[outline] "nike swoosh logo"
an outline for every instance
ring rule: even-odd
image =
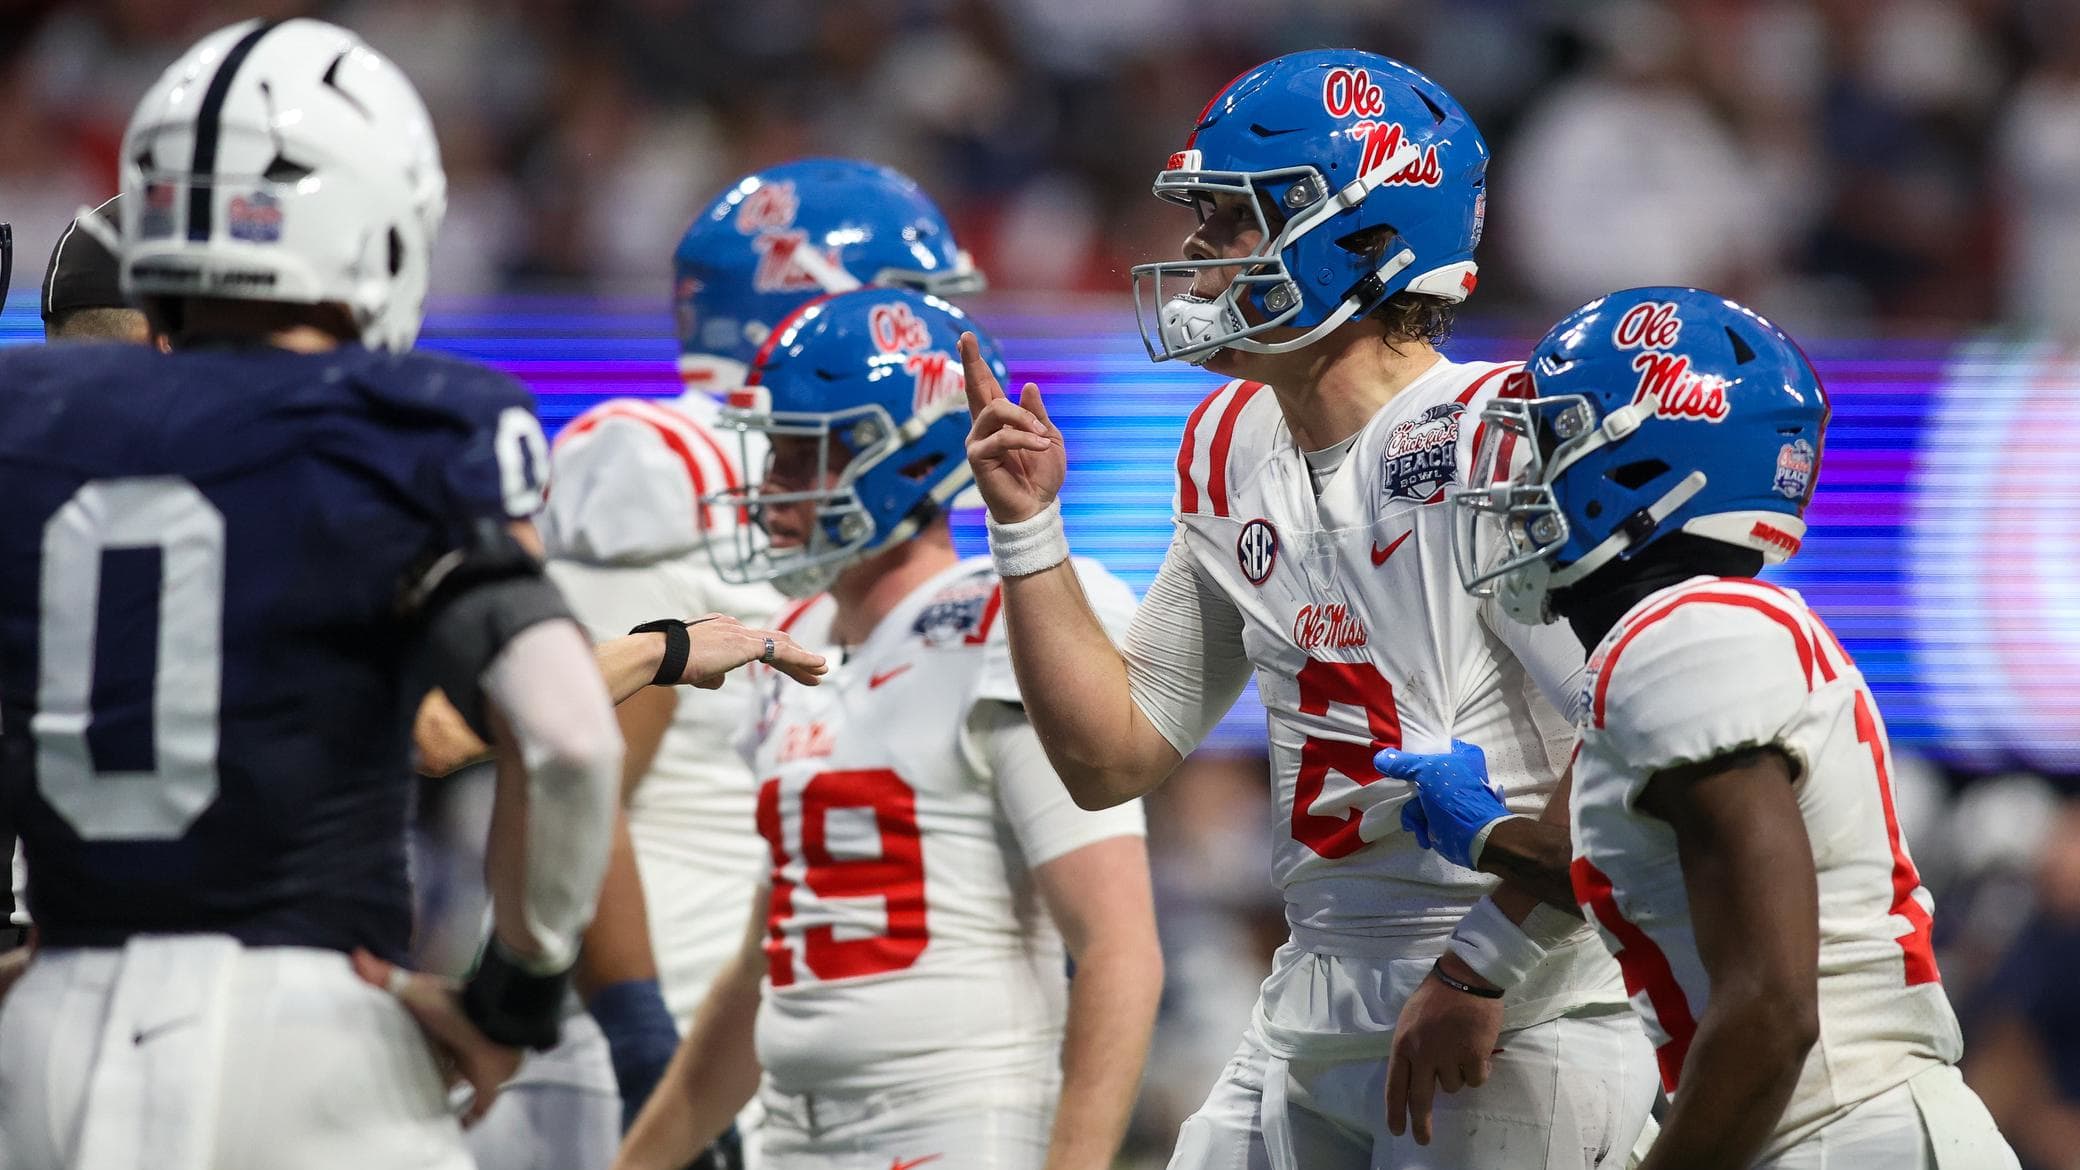
[[[1376,567],[1382,565],[1413,533],[1413,529],[1409,529],[1383,549],[1375,541],[1371,548],[1371,562]]]
[[[915,1167],[939,1160],[944,1155],[934,1154],[915,1159],[905,1160],[899,1158],[892,1161],[891,1170],[911,1170]]]
[[[877,689],[894,678],[910,669],[913,664],[906,663],[885,672],[870,675],[868,683],[869,689]],[[897,1170],[901,1170],[900,1166]]]

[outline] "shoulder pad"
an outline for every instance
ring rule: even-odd
[[[532,392],[508,374],[476,362],[436,352],[420,350],[396,353],[355,350],[342,350],[342,373],[351,378],[364,397],[393,408],[440,416],[471,430],[495,426],[503,411],[518,406],[533,414],[536,404]]]
[[[702,547],[710,535],[737,521],[729,509],[705,508],[698,502],[704,494],[738,488],[744,480],[731,453],[734,442],[683,411],[640,399],[616,399],[596,405],[560,431],[551,450],[551,492],[540,526],[551,555],[595,563],[639,563],[680,555]]]
[[[1262,428],[1244,427],[1242,419],[1254,402],[1259,410],[1277,411],[1275,400],[1261,383],[1232,380],[1203,400],[1187,419],[1176,462],[1178,494],[1173,506],[1178,515],[1200,514],[1221,517],[1229,516],[1231,475],[1234,467],[1251,465],[1252,459],[1237,456],[1237,434]]]

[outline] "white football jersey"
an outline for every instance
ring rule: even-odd
[[[1454,568],[1448,491],[1469,476],[1480,410],[1519,366],[1439,360],[1377,412],[1356,435],[1340,465],[1316,487],[1271,389],[1231,381],[1189,416],[1178,458],[1177,530],[1171,555],[1185,549],[1195,571],[1241,613],[1242,639],[1266,714],[1275,803],[1273,878],[1284,895],[1294,948],[1308,953],[1393,959],[1436,946],[1497,879],[1456,866],[1417,844],[1398,817],[1413,788],[1380,777],[1371,761],[1381,747],[1439,753],[1455,738],[1481,746],[1512,811],[1537,815],[1565,767],[1575,734],[1565,708],[1577,690],[1583,654],[1565,629],[1523,627],[1463,591]],[[1323,1011],[1318,989],[1287,985],[1275,971],[1260,1006],[1259,1025],[1274,1048],[1323,1047],[1333,1036],[1388,1033],[1397,1017],[1399,990],[1356,989],[1351,1004]],[[1525,1026],[1596,998],[1618,1000],[1616,972],[1585,931],[1510,995],[1507,1027]]]
[[[1664,769],[1759,745],[1780,746],[1800,768],[1795,790],[1814,852],[1819,894],[1819,1008],[1821,1032],[1767,1152],[1776,1154],[1856,1106],[1938,1063],[1955,1063],[1962,1047],[1958,1025],[1941,985],[1931,943],[1931,897],[1922,885],[1901,834],[1893,802],[1889,745],[1869,687],[1831,632],[1796,594],[1757,581],[1701,577],[1646,597],[1610,631],[1590,658],[1572,800],[1573,881],[1584,910],[1624,969],[1633,1004],[1657,1046],[1664,1085],[1673,1094],[1711,986],[1700,957],[1672,828],[1632,807],[1651,776]]]
[[[1099,812],[1079,810],[1049,769],[1035,769],[1039,782],[1000,783],[969,731],[977,704],[1020,702],[1000,613],[1001,587],[987,558],[967,559],[912,591],[817,687],[800,687],[762,669],[766,698],[754,754],[759,777],[758,825],[770,851],[768,975],[756,1028],[758,1055],[772,1086],[785,1093],[856,1093],[1002,1074],[1054,1075],[1066,1012],[1065,952],[1033,884],[1032,870],[1089,843],[1144,831],[1138,801]],[[1114,633],[1123,629],[1135,603],[1126,586],[1094,564],[1078,562],[1085,590]],[[796,640],[838,659],[827,633],[836,603],[823,596],[793,607],[783,616]]]
[[[730,585],[715,575],[705,547],[709,539],[725,539],[738,518],[731,509],[700,508],[701,495],[743,483],[738,436],[713,429],[715,403],[697,391],[667,403],[631,399],[609,400],[578,417],[560,433],[553,448],[549,499],[538,521],[551,562],[548,570],[595,641],[616,637],[643,621],[721,611],[748,622],[764,622],[784,600],[767,585]],[[732,745],[756,714],[753,685],[739,671],[715,691],[684,691],[649,771],[634,790],[628,812],[665,998],[682,1026],[690,1021],[716,971],[734,954],[765,855],[752,827],[756,789],[750,771]]]

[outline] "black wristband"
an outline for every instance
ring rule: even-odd
[[[675,686],[680,682],[686,668],[691,648],[686,622],[676,619],[660,619],[640,624],[630,629],[631,635],[649,632],[661,632],[665,638],[665,652],[650,685]]]
[[[571,968],[550,974],[533,974],[523,969],[494,936],[485,946],[476,970],[462,987],[463,1013],[491,1040],[505,1045],[542,1050],[553,1048],[560,1040],[560,1025],[571,978]]]
[[[1439,981],[1451,989],[1485,999],[1502,999],[1506,995],[1503,989],[1480,987],[1455,978],[1443,970],[1441,957],[1433,966],[1432,973]]]

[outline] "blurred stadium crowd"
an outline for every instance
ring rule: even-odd
[[[0,23],[0,195],[19,224],[57,224],[111,188],[121,126],[136,92],[196,33],[238,15],[319,14],[358,29],[420,82],[441,133],[453,189],[436,288],[454,294],[537,287],[655,287],[686,214],[734,174],[812,152],[870,156],[908,171],[936,194],[999,286],[1024,292],[1122,290],[1127,266],[1174,244],[1179,225],[1147,192],[1150,177],[1189,128],[1187,115],[1232,74],[1274,53],[1331,42],[1363,45],[1417,63],[1462,97],[1497,154],[1481,308],[1540,319],[1614,286],[1669,281],[1702,284],[1768,306],[1799,330],[1998,321],[2080,333],[2080,299],[2058,294],[2080,261],[2080,7],[2069,0],[863,0],[277,0],[232,4],[198,0],[14,0]]]
[[[198,33],[240,16],[318,14],[359,30],[414,78],[432,107],[452,187],[434,278],[436,294],[594,290],[664,297],[669,251],[692,211],[733,175],[809,153],[861,155],[899,166],[932,191],[1002,292],[1122,293],[1128,265],[1168,253],[1183,230],[1175,210],[1147,196],[1150,178],[1189,129],[1189,115],[1232,74],[1275,53],[1323,43],[1361,44],[1419,64],[1468,104],[1496,152],[1478,312],[1537,323],[1602,290],[1649,282],[1697,283],[1770,307],[1800,334],[1999,327],[2080,337],[2080,2],[2057,0],[784,0],[278,0],[233,4],[196,0],[11,1],[0,15],[0,198],[32,272],[77,207],[110,193],[124,120],[139,91]],[[1966,1073],[2033,1168],[2080,1166],[2080,1009],[2062,989],[2080,958],[2080,803],[2033,776],[1988,779],[1957,792],[1935,770],[1902,766],[1900,805],[1922,872],[1943,903],[1936,922],[1946,983],[1970,1030]],[[1207,754],[1150,800],[1150,841],[1171,980],[1137,1129],[1144,1151],[1162,1151],[1224,1062],[1284,926],[1268,871],[1262,758]],[[425,859],[435,897],[470,866],[437,850]],[[432,790],[430,816],[455,816],[467,793]]]

